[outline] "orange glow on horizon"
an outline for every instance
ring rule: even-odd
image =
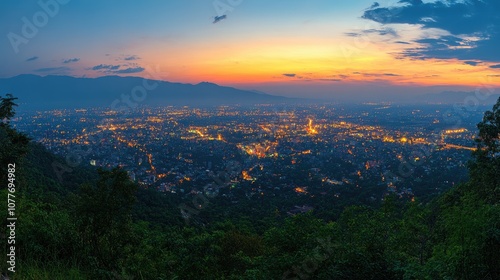
[[[133,75],[168,81],[194,84],[204,81],[208,81],[223,85],[232,84],[253,84],[266,83],[287,84],[294,83],[307,84],[315,83],[336,85],[340,83],[349,84],[385,82],[389,85],[416,86],[457,86],[476,87],[485,84],[492,87],[500,86],[500,77],[498,70],[490,68],[488,63],[471,66],[458,59],[413,59],[396,56],[405,49],[390,43],[371,43],[361,48],[349,49],[355,47],[349,38],[326,39],[322,38],[270,38],[262,41],[234,41],[223,46],[217,45],[213,46],[209,45],[167,46],[163,49],[156,47],[141,49],[145,54],[140,56],[146,71]],[[88,76],[97,75],[94,71]]]

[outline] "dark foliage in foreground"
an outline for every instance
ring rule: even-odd
[[[474,154],[470,164],[470,181],[456,187],[427,204],[421,204],[418,200],[404,204],[389,195],[380,207],[352,206],[345,209],[338,219],[327,221],[317,218],[311,213],[287,217],[277,213],[265,216],[257,210],[242,212],[235,218],[217,218],[217,205],[212,205],[210,210],[215,216],[210,224],[185,226],[177,207],[180,202],[155,191],[138,189],[122,169],[98,170],[83,167],[67,173],[62,181],[54,172],[53,162],[64,162],[10,127],[8,120],[14,116],[12,95],[2,99],[0,117],[6,120],[0,124],[0,155],[2,181],[6,181],[7,163],[16,162],[17,261],[16,273],[11,275],[12,279],[468,279],[500,279],[500,236],[499,181],[500,167],[499,144],[500,120],[500,99],[479,125],[478,149]],[[262,215],[262,222],[257,225],[247,222],[250,215]],[[6,255],[1,253],[2,272],[7,272]],[[1,189],[1,198],[6,201],[7,190]],[[2,217],[7,217],[6,206],[0,209]],[[8,242],[3,242],[4,253]]]

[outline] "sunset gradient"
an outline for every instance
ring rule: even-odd
[[[0,2],[1,32],[4,37],[0,44],[2,58],[0,77],[9,77],[21,74],[54,75],[68,75],[78,77],[97,77],[107,75],[136,76],[193,84],[204,81],[288,96],[310,96],[322,98],[334,98],[336,93],[355,93],[363,88],[385,88],[392,94],[401,94],[403,88],[412,88],[414,92],[428,93],[436,90],[451,89],[471,90],[480,86],[500,87],[500,59],[467,59],[457,56],[442,57],[420,56],[421,49],[448,46],[450,51],[473,48],[486,38],[465,33],[461,34],[449,30],[424,25],[439,18],[422,18],[422,24],[406,23],[397,14],[393,22],[380,22],[369,17],[381,7],[407,7],[413,5],[430,5],[437,1],[425,1],[413,4],[408,1],[385,1],[377,3],[371,1],[266,1],[262,0],[218,1],[69,1],[65,4],[48,0],[41,3],[57,3],[58,9],[27,42],[13,46],[11,33],[22,36],[23,17],[32,22],[36,13],[45,9],[36,1],[8,1]],[[444,44],[436,40],[453,36],[469,43]],[[214,17],[224,15],[228,17],[214,23]]]

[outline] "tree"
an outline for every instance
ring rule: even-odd
[[[8,124],[11,118],[15,115],[14,106],[19,106],[13,101],[19,99],[10,94],[6,94],[6,97],[0,97],[0,119],[4,120],[5,118]]]
[[[0,179],[3,183],[6,180],[8,164],[15,164],[23,156],[28,152],[28,146],[30,139],[24,134],[18,132],[10,126],[10,119],[15,115],[14,106],[18,106],[13,102],[18,98],[14,98],[11,94],[7,94],[7,98],[0,97],[0,169]]]
[[[96,184],[86,184],[82,186],[80,195],[76,202],[76,206],[74,212],[81,235],[82,248],[86,255],[90,257],[90,262],[96,269],[100,270],[111,271],[119,267],[121,262],[126,257],[124,253],[126,244],[128,244],[132,235],[132,225],[131,212],[136,198],[135,194],[137,187],[134,183],[130,181],[126,172],[119,168],[115,168],[110,171],[102,170],[98,171],[100,177]]]
[[[477,126],[479,130],[479,138],[476,140],[478,144],[478,151],[475,155],[484,155],[489,157],[493,157],[497,156],[500,151],[500,96],[496,103],[493,107],[493,111],[486,111],[484,114],[483,119]]]
[[[479,134],[476,140],[477,146],[477,150],[473,153],[474,159],[470,166],[471,180],[473,188],[479,195],[481,197],[492,203],[496,202],[500,200],[500,176],[497,175],[500,174],[500,97],[494,106],[492,111],[486,111],[482,121],[477,126],[479,130]]]
[[[437,223],[437,229],[435,243],[433,247],[432,257],[428,261],[426,265],[428,274],[433,279],[499,279],[498,268],[500,264],[500,259],[498,259],[500,244],[498,238],[499,213],[495,206],[489,205],[479,198],[477,194],[473,192],[467,192],[458,198],[457,204],[442,204],[441,211]]]

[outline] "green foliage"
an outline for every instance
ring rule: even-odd
[[[99,170],[83,167],[73,170],[61,182],[50,165],[54,162],[65,162],[60,158],[47,152],[42,146],[31,143],[6,122],[0,124],[0,160],[2,164],[14,158],[19,164],[18,190],[16,204],[19,215],[17,237],[18,245],[19,269],[11,279],[289,279],[500,279],[500,210],[498,206],[498,157],[499,101],[478,126],[480,130],[479,147],[470,166],[470,181],[456,187],[427,204],[422,204],[417,200],[403,204],[395,197],[387,196],[381,206],[349,206],[333,221],[326,222],[316,217],[329,217],[323,212],[287,216],[279,210],[279,197],[271,204],[252,205],[253,201],[240,203],[235,213],[228,213],[223,200],[212,199],[209,206],[196,217],[202,222],[189,226],[184,225],[177,206],[180,202],[178,198],[148,190],[138,190],[136,185],[128,179],[127,173],[121,169]],[[2,99],[0,115],[8,119],[13,117],[14,98]],[[6,271],[5,253],[1,255],[2,271]],[[7,214],[4,206],[0,211],[4,221]],[[8,191],[2,189],[0,195],[4,200]]]
[[[10,94],[6,94],[6,97],[0,97],[0,120],[2,120],[6,119],[7,124],[14,115],[15,115],[14,107],[18,105],[13,101],[19,99],[12,96],[14,95]]]
[[[17,163],[28,151],[28,144],[30,140],[25,134],[15,131],[10,125],[10,120],[15,114],[14,107],[18,105],[13,102],[18,98],[14,98],[11,94],[7,94],[5,98],[0,96],[0,180],[5,183],[7,172],[7,168],[8,164]]]
[[[432,256],[428,259],[427,267],[430,274],[440,278],[461,279],[497,279],[499,275],[497,271],[495,278],[493,271],[500,263],[499,259],[494,260],[491,258],[498,255],[498,238],[495,242],[492,238],[491,234],[499,230],[499,224],[498,207],[487,204],[483,201],[477,198],[477,195],[473,193],[468,193],[461,197],[458,204],[444,207],[437,223],[439,233],[433,247]],[[488,239],[494,242],[491,243],[496,243],[493,247],[486,247]]]
[[[482,199],[486,199],[488,202],[492,203],[500,201],[500,170],[500,97],[497,102],[493,107],[492,111],[486,111],[482,121],[478,124],[479,134],[476,140],[477,144],[477,150],[473,153],[474,159],[470,165],[471,183],[472,183],[471,187]]]
[[[19,249],[18,253],[21,258],[37,261],[56,261],[71,258],[77,251],[77,239],[78,233],[74,225],[71,220],[70,213],[63,209],[59,209],[53,204],[32,201],[28,198],[24,198],[18,205],[19,218],[18,223],[17,239]]]
[[[117,269],[123,261],[126,244],[130,242],[132,222],[131,217],[131,212],[135,198],[135,193],[137,186],[129,180],[127,173],[120,169],[116,168],[110,171],[99,170],[99,179],[95,185],[87,184],[83,185],[80,193],[75,202],[75,206],[73,210],[73,215],[76,219],[77,228],[80,234],[82,250],[90,263],[97,268],[104,268],[110,270]]]
[[[249,235],[239,232],[236,229],[225,233],[219,242],[220,250],[219,264],[227,273],[231,274],[235,273],[240,274],[244,273],[247,269],[252,268],[253,258],[260,256],[264,250],[263,242],[259,236]]]
[[[484,154],[491,157],[500,151],[500,145],[499,141],[500,135],[500,97],[496,103],[493,107],[492,111],[486,111],[484,114],[483,120],[477,125],[479,130],[479,136],[477,140],[479,150],[477,154]]]
[[[16,273],[11,279],[16,280],[79,280],[88,278],[86,274],[80,268],[76,266],[71,264],[67,264],[63,261],[54,262],[49,264],[47,262],[39,261],[29,261],[27,262],[23,262],[19,264],[20,269]]]

